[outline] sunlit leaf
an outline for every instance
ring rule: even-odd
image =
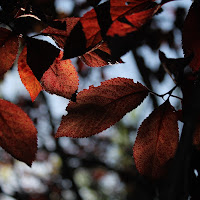
[[[118,63],[122,63],[124,62],[120,59],[114,59],[116,58],[112,57],[111,52],[106,42],[102,42],[92,49],[81,56],[81,60],[89,66],[94,67],[99,67],[107,65],[118,64]]]
[[[141,104],[141,103],[148,94],[148,89],[139,83],[134,83],[133,80],[124,78],[115,78],[101,83],[99,87],[90,86],[90,88],[86,90],[86,89],[78,93],[76,100],[76,102],[70,102],[69,106],[67,107],[68,115],[63,117],[61,124],[56,134],[56,137],[68,136],[69,137],[87,137],[98,133],[108,128],[113,125],[117,122],[128,112],[129,112]]]
[[[48,92],[52,94],[56,94],[64,97],[70,99],[74,93],[78,90],[78,75],[76,70],[70,60],[61,60],[63,56],[63,52],[61,50],[59,57],[57,58],[56,59],[49,69],[45,72],[41,80],[42,85],[44,89]]]
[[[142,26],[150,19],[151,19],[155,12],[156,12],[157,8],[158,7],[154,7],[154,8],[143,11],[130,15],[124,17],[126,21],[123,22],[118,20],[115,20],[109,29],[107,33],[108,36],[112,36],[112,37],[116,35],[121,37],[126,36],[127,33],[132,33],[130,32],[136,31]]]
[[[27,58],[27,47],[24,47],[24,48],[19,57],[18,62],[18,71],[22,82],[26,88],[29,93],[30,93],[31,99],[33,101],[34,101],[42,89],[42,88],[39,81],[36,78],[32,71],[28,65],[26,60]]]
[[[16,36],[9,30],[4,28],[0,28],[0,61],[1,65],[0,70],[0,76],[1,76],[9,70],[12,66],[16,58],[17,53],[18,51],[18,47],[19,45],[17,36]]]
[[[3,148],[14,157],[19,160],[24,162],[28,165],[31,166],[32,163],[35,159],[36,154],[37,150],[37,131],[32,121],[31,120],[23,110],[17,106],[16,105],[4,100],[0,99],[0,128],[1,126],[0,133],[0,146]]]

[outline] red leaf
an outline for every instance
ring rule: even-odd
[[[36,154],[37,150],[37,131],[32,121],[31,120],[23,110],[17,106],[16,105],[4,100],[0,99],[0,128],[1,126],[0,133],[0,146],[3,148],[14,157],[30,166],[35,159]]]
[[[87,42],[86,43],[86,48],[92,48],[96,46],[102,39],[100,29],[98,22],[96,13],[94,9],[93,9],[89,11],[82,17],[81,17],[80,21],[82,25],[83,29],[84,34],[85,32],[85,37]]]
[[[176,113],[174,112],[174,108],[170,105],[169,101],[167,101],[152,112],[149,117],[144,120],[139,129],[138,133],[133,149],[133,154],[135,161],[136,166],[139,172],[143,175],[148,176],[154,178],[158,178],[165,174],[168,164],[169,160],[174,157],[178,143],[179,139],[179,134],[178,130],[177,117]]]
[[[66,22],[66,30],[58,30],[60,29],[53,28],[50,26],[46,28],[46,29],[41,32],[50,36],[54,39],[56,43],[60,48],[64,49],[64,46],[66,41],[75,25],[76,25],[80,18],[70,17],[71,18],[67,18],[59,20],[55,20],[56,22],[60,21],[61,22]]]
[[[19,42],[18,44],[18,39],[11,31],[4,28],[0,28],[0,61],[1,65],[0,70],[0,76],[1,76],[9,70],[12,66],[16,58],[16,57],[18,50]]]
[[[152,17],[159,7],[160,6],[140,12],[136,13],[132,15],[125,16],[125,18],[127,21],[127,23],[124,23],[117,20],[112,24],[107,33],[108,36],[112,36],[112,37],[116,35],[120,36],[124,36],[128,33],[130,33],[134,31],[136,31],[143,25]]]
[[[18,71],[22,82],[26,88],[29,93],[30,93],[31,99],[33,101],[34,101],[42,89],[42,88],[39,82],[34,75],[32,71],[28,65],[26,61],[27,55],[27,47],[24,47],[24,48],[19,57],[18,62]]]
[[[70,60],[61,60],[63,56],[63,52],[61,50],[59,57],[57,58],[56,59],[53,64],[44,74],[41,80],[42,85],[44,89],[48,92],[52,94],[56,94],[64,97],[70,99],[74,93],[78,90],[78,75],[75,68],[72,64]]]
[[[111,52],[106,42],[101,42],[103,43],[99,44],[91,50],[81,56],[81,60],[86,64],[89,66],[94,67],[99,67],[104,66],[109,64],[113,64],[122,63],[124,62],[120,59],[117,60],[111,56]]]
[[[140,12],[141,11],[146,10],[151,7],[154,3],[155,0],[119,0],[110,0],[110,10],[111,16],[113,21],[115,21],[117,18],[122,17],[126,15],[130,15],[134,13]]]
[[[95,11],[95,9],[93,9],[89,11],[82,17],[81,16],[80,22],[81,22],[87,43],[86,44],[86,48],[92,47],[92,48],[96,46],[102,39],[101,34],[101,30],[98,22],[97,15]],[[146,7],[146,9],[152,5],[152,2],[148,0],[131,0],[129,6],[124,4],[128,1],[124,0],[120,0],[122,1],[116,0],[111,0],[110,5],[110,14],[113,21],[123,16],[132,14],[133,12],[135,13],[144,10]],[[100,9],[106,9],[107,4],[101,4],[102,8]],[[102,18],[104,17],[103,15]],[[107,20],[106,18],[105,21]]]
[[[200,15],[199,11],[200,9],[200,3],[197,1],[195,1],[192,5],[186,18],[184,24],[182,34],[182,38],[183,48],[185,56],[188,56],[192,53],[194,53],[194,57],[191,63],[190,62],[190,66],[194,71],[198,71],[200,68],[200,37],[199,39],[200,31],[199,21]]]
[[[148,94],[148,89],[139,83],[134,83],[133,80],[124,78],[115,78],[101,83],[99,87],[90,86],[89,90],[84,90],[78,93],[76,102],[70,102],[69,106],[67,107],[68,115],[63,117],[61,124],[56,134],[56,137],[68,136],[69,137],[87,137],[98,133],[108,128],[113,125],[117,122],[128,112],[129,112],[141,104],[141,103]]]

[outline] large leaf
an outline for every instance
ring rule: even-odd
[[[186,18],[184,24],[182,34],[182,40],[184,53],[187,57],[188,56],[192,53],[194,53],[194,57],[191,63],[190,62],[190,66],[194,71],[198,71],[200,68],[200,36],[199,38],[200,32],[200,27],[199,22],[200,14],[199,9],[200,11],[200,5],[199,1],[195,1],[192,5]]]
[[[19,160],[24,162],[28,165],[31,166],[32,163],[35,159],[36,154],[37,150],[37,131],[32,121],[31,120],[23,110],[17,106],[7,101],[0,99],[0,146],[3,148],[14,157]]]
[[[129,112],[141,104],[141,103],[148,94],[148,89],[139,83],[134,83],[133,80],[124,78],[115,78],[101,83],[99,87],[90,86],[90,88],[79,93],[78,93],[76,102],[70,102],[69,106],[67,107],[68,115],[63,117],[61,124],[56,134],[56,137],[68,136],[69,137],[87,137],[98,133],[108,128],[113,125],[117,122],[128,112]]]
[[[27,41],[27,63],[31,69],[35,76],[38,80],[39,82],[42,77],[44,73],[53,63],[56,57],[58,57],[60,50],[48,42],[45,41],[32,38],[28,38]]]
[[[63,56],[63,52],[61,50],[59,57],[57,58],[56,59],[53,64],[44,74],[41,80],[42,85],[44,89],[48,92],[52,94],[56,94],[64,97],[70,99],[74,93],[78,90],[78,76],[77,72],[75,68],[72,64],[70,60],[61,60]]]
[[[152,112],[149,117],[144,120],[139,129],[133,149],[133,154],[135,161],[136,166],[139,172],[143,175],[148,176],[154,178],[158,178],[165,174],[168,166],[168,162],[174,157],[178,143],[179,137],[177,118],[176,112],[175,114],[174,109],[170,104],[168,100],[166,102]]]
[[[0,28],[0,64],[1,62],[0,71],[0,76],[1,76],[9,70],[12,66],[16,58],[16,57],[18,50],[19,43],[18,42],[18,38],[9,30],[4,28]]]
[[[34,101],[42,89],[42,88],[39,81],[36,78],[32,71],[28,65],[26,60],[27,58],[27,47],[24,47],[24,48],[19,57],[18,62],[18,71],[22,82],[26,88],[27,90],[30,94],[31,100]]]

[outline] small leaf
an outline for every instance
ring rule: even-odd
[[[124,78],[115,78],[101,83],[99,87],[90,86],[89,90],[84,90],[78,93],[76,98],[76,102],[70,102],[69,106],[67,107],[68,115],[63,117],[61,124],[56,134],[56,137],[60,137],[64,136],[71,137],[88,137],[98,133],[108,128],[113,125],[117,122],[127,113],[139,106],[147,95],[149,90],[140,83],[134,83],[133,80]]]
[[[27,63],[31,69],[35,76],[38,80],[39,82],[42,77],[44,73],[53,63],[56,57],[58,57],[58,56],[60,52],[61,51],[51,44],[45,41],[32,38],[28,38],[27,41]]]
[[[45,29],[41,32],[46,35],[46,34],[52,37],[53,39],[60,48],[64,49],[65,43],[71,32],[75,25],[77,24],[80,19],[81,18],[69,17],[71,18],[67,18],[59,20],[55,20],[54,22],[66,22],[66,30],[62,30],[54,28],[53,28],[50,26],[49,26]]]
[[[36,78],[32,71],[28,65],[26,61],[27,55],[27,47],[24,47],[24,48],[19,57],[18,62],[18,71],[22,82],[26,88],[29,93],[30,93],[31,99],[33,101],[34,101],[42,89],[42,88],[39,81]]]
[[[193,144],[199,151],[200,149],[200,124],[198,123],[197,122],[196,126],[193,139]]]
[[[168,100],[166,102],[153,111],[143,122],[139,128],[135,143],[133,149],[133,154],[135,161],[136,167],[141,174],[153,178],[158,178],[162,176],[166,173],[169,161],[174,157],[177,147],[179,139],[178,125],[177,121],[178,119],[173,107],[170,104]]]
[[[115,20],[109,29],[107,33],[107,35],[112,37],[116,35],[122,37],[126,36],[127,34],[137,30],[145,24],[148,20],[152,18],[155,12],[157,11],[158,7],[154,7],[154,8],[143,11],[130,15],[123,17],[125,18],[125,22],[123,22],[120,20]]]
[[[86,43],[86,48],[92,48],[96,46],[102,39],[101,35],[100,26],[99,26],[96,13],[94,9],[93,9],[89,11],[81,17],[80,21],[82,26],[82,29],[85,35]]]
[[[82,61],[89,66],[94,67],[99,67],[107,65],[118,64],[118,63],[122,63],[124,62],[120,59],[118,59],[118,60],[112,57],[111,52],[106,42],[101,42],[103,43],[99,44],[91,50],[82,55],[81,58]]]
[[[19,43],[18,42],[18,38],[9,30],[4,28],[0,28],[0,61],[1,65],[0,70],[0,76],[1,76],[5,73],[11,68],[16,58],[16,57],[18,50]]]
[[[37,150],[37,131],[32,121],[31,120],[23,110],[17,106],[16,105],[4,100],[0,99],[0,146],[3,148],[14,157],[30,166],[35,159],[36,154]]]
[[[200,3],[197,1],[195,1],[192,5],[185,20],[182,33],[182,38],[183,48],[185,56],[188,56],[192,54],[193,53],[194,54],[194,58],[192,60],[190,64],[190,66],[194,71],[198,71],[200,68],[200,38],[199,40],[200,30],[199,22],[200,14],[199,12],[200,8]]]
[[[72,64],[70,60],[61,60],[63,56],[63,52],[61,50],[59,57],[57,58],[56,59],[53,64],[44,74],[41,80],[42,85],[44,89],[48,92],[52,94],[56,94],[64,97],[70,99],[74,93],[78,90],[78,76],[77,72],[75,68]]]
[[[161,62],[164,69],[170,76],[174,82],[180,84],[184,79],[184,70],[186,66],[190,63],[193,57],[192,53],[190,56],[183,58],[179,58],[175,59],[171,58],[167,58],[163,52],[159,51],[159,57]]]
[[[112,19],[114,22],[117,18],[122,17],[126,15],[130,15],[134,13],[140,12],[148,9],[155,5],[154,0],[119,0],[110,0],[110,11],[112,18]]]

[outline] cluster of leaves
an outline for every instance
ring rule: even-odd
[[[63,117],[59,128],[55,136],[56,138],[64,136],[78,138],[91,136],[100,132],[115,124],[127,113],[139,106],[151,91],[140,83],[135,83],[132,79],[116,78],[102,82],[100,86],[96,87],[92,86],[77,93],[79,81],[75,67],[71,63],[70,58],[78,57],[87,65],[91,67],[100,67],[124,62],[119,58],[131,49],[132,41],[136,33],[142,29],[144,24],[148,22],[154,15],[162,11],[162,5],[171,1],[163,0],[159,3],[154,0],[111,0],[100,4],[99,0],[92,0],[88,1],[93,8],[81,17],[70,17],[63,19],[52,20],[44,13],[39,12],[34,4],[26,0],[0,1],[1,11],[0,20],[3,25],[0,29],[0,42],[1,60],[0,77],[4,75],[12,66],[17,58],[19,75],[30,95],[33,102],[42,90],[59,95],[71,100],[67,108],[68,114]],[[149,115],[140,126],[133,150],[133,154],[138,171],[143,175],[156,179],[164,176],[168,171],[170,159],[173,159],[179,142],[178,120],[186,122],[186,115],[191,103],[191,97],[196,89],[199,80],[198,73],[200,67],[198,36],[199,32],[198,23],[198,11],[200,4],[195,0],[186,19],[183,30],[183,47],[186,58],[174,59],[169,59],[160,51],[160,59],[165,69],[173,79],[176,85],[173,89],[163,95],[153,94],[162,97],[168,94],[169,98]],[[34,161],[37,150],[37,131],[29,117],[17,106],[7,101],[0,99],[0,106],[0,145],[14,157],[30,165]],[[168,99],[174,97],[172,93],[177,86],[180,86],[183,92],[183,112],[175,110]],[[57,46],[53,45],[46,41],[37,38],[40,36],[49,36],[54,40]],[[195,132],[193,142],[197,148],[200,144],[198,127]],[[189,63],[191,71],[185,75],[184,70]],[[31,36],[32,32],[38,32]],[[191,36],[194,40],[190,40]]]

